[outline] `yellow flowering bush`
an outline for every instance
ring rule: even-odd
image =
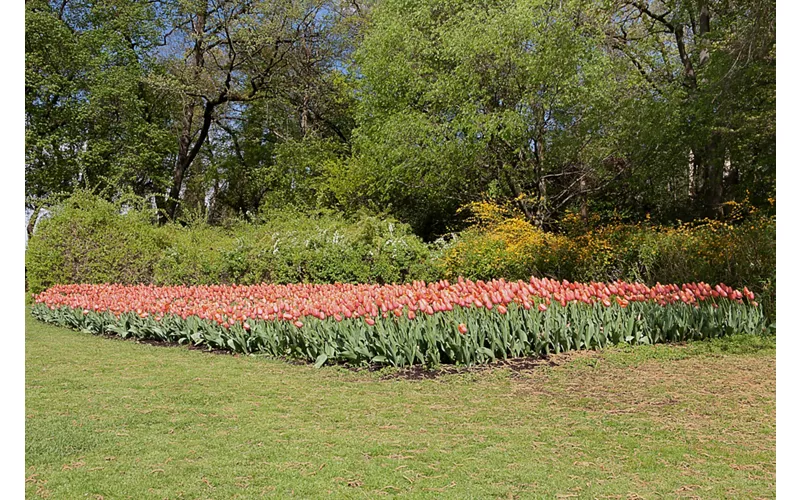
[[[613,222],[601,225],[597,216],[590,216],[587,222],[574,213],[567,213],[560,223],[558,233],[544,231],[533,224],[511,205],[501,205],[486,201],[471,204],[463,209],[472,212],[471,226],[460,234],[459,238],[444,249],[435,261],[439,273],[446,278],[461,276],[477,279],[505,278],[510,279],[526,279],[531,276],[547,277],[577,281],[605,281],[622,280],[648,283],[721,282],[737,287],[747,286],[758,293],[767,313],[774,317],[776,217],[763,215],[746,201],[740,203],[730,202],[725,205],[726,217],[722,220],[705,219],[669,226],[652,224],[647,220],[637,223]]]
[[[504,276],[549,276],[559,271],[560,262],[565,262],[560,253],[571,243],[568,238],[552,233],[546,232],[530,223],[527,219],[510,205],[502,206],[486,201],[471,204],[464,208],[472,211],[471,227],[460,233],[458,240],[444,251],[437,263],[442,276],[446,278],[454,278],[460,275],[468,276],[477,279],[491,279]]]

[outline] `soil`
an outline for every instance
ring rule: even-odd
[[[431,380],[447,375],[473,373],[479,373],[499,369],[508,369],[517,374],[531,371],[544,366],[554,367],[559,366],[577,357],[595,356],[594,351],[569,351],[558,354],[554,354],[544,357],[524,357],[499,360],[491,363],[467,367],[454,365],[441,365],[437,368],[433,368],[416,365],[398,369],[381,377],[382,380],[402,379],[407,380]],[[152,339],[122,338],[113,334],[103,334],[106,338],[123,341],[128,341],[160,347],[177,347],[217,355],[224,355],[239,357],[241,353],[235,353],[229,350],[209,348],[205,346],[200,346],[181,344]],[[345,364],[340,364],[353,372],[369,371],[376,372],[386,369],[388,365],[372,364],[365,366],[357,366]],[[295,365],[312,365],[313,362],[295,358],[279,357],[284,362]]]
[[[452,365],[442,365],[436,369],[417,365],[398,369],[380,378],[384,380],[396,379],[417,380],[435,379],[445,375],[472,373],[480,373],[500,369],[509,369],[512,373],[517,374],[531,371],[544,366],[554,367],[559,366],[575,358],[595,355],[594,351],[571,351],[542,357],[524,357],[499,360],[491,363],[467,367]],[[353,371],[359,371],[368,370],[372,372],[384,369],[386,365],[371,365],[367,367],[347,367]]]

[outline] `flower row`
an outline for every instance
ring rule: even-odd
[[[564,307],[574,303],[626,308],[632,303],[650,303],[660,306],[681,303],[697,307],[706,301],[716,307],[717,300],[726,300],[742,305],[758,306],[754,294],[745,287],[740,291],[722,284],[713,286],[703,283],[656,285],[651,287],[638,283],[581,283],[532,278],[528,282],[496,280],[485,282],[460,279],[454,283],[443,281],[430,283],[420,282],[398,285],[313,284],[230,286],[183,286],[161,287],[145,285],[59,285],[34,296],[34,302],[55,309],[66,307],[87,312],[107,312],[117,317],[125,313],[134,313],[143,318],[152,317],[157,320],[169,314],[185,319],[192,316],[227,327],[240,323],[247,329],[253,320],[288,321],[300,328],[309,316],[321,320],[332,318],[336,321],[352,318],[362,318],[369,324],[380,318],[404,316],[412,320],[419,314],[432,315],[460,308],[493,310],[504,315],[512,304],[526,310],[545,311],[554,304]]]

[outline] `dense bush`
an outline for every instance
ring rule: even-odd
[[[427,270],[428,249],[420,239],[411,234],[407,225],[365,214],[349,220],[334,214],[306,214],[295,212],[283,212],[260,224],[237,224],[227,228],[210,227],[203,225],[191,227],[167,226],[163,230],[167,244],[157,265],[154,280],[157,284],[258,283],[289,283],[368,282],[387,283],[432,277]]]
[[[29,291],[38,292],[54,284],[79,283],[153,283],[162,285],[177,284],[333,282],[369,282],[386,283],[433,278],[427,265],[429,252],[427,246],[404,225],[393,220],[364,215],[349,219],[330,213],[306,214],[295,212],[283,212],[260,224],[236,223],[228,227],[213,227],[201,223],[188,226],[170,224],[159,227],[152,224],[153,214],[140,203],[122,202],[114,204],[85,193],[79,193],[68,200],[38,226],[26,253],[26,274]]]
[[[437,270],[445,279],[460,276],[476,279],[503,277],[507,279],[526,279],[531,275],[576,281],[638,281],[646,283],[723,282],[735,287],[747,286],[758,294],[767,314],[774,319],[776,263],[776,218],[763,215],[746,205],[730,204],[730,214],[727,221],[704,220],[669,228],[645,223],[627,224],[620,223],[588,227],[577,217],[571,216],[562,221],[562,231],[557,234],[539,229],[509,207],[502,207],[486,202],[472,204],[474,225],[440,248],[435,259]]]
[[[134,198],[115,204],[84,192],[78,192],[58,206],[51,209],[51,214],[39,222],[35,234],[29,242],[26,253],[26,280],[29,290],[37,292],[54,284],[79,282],[96,283],[110,282],[130,284],[150,282],[163,247],[160,234],[150,222],[151,217]]]

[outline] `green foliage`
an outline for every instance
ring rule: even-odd
[[[501,199],[513,199],[525,192],[534,196],[519,202],[530,216],[546,220],[573,196],[567,187],[583,181],[586,189],[601,185],[616,173],[607,160],[615,154],[614,134],[629,125],[625,118],[636,97],[624,65],[602,48],[603,34],[593,25],[595,12],[578,2],[549,2],[538,0],[514,0],[484,4],[459,1],[410,2],[389,0],[377,6],[372,22],[356,57],[362,75],[363,100],[358,110],[359,126],[355,133],[355,154],[351,176],[360,187],[357,191],[383,203],[392,203],[394,210],[425,235],[444,232],[443,220],[452,220],[457,208],[491,189]]]
[[[152,46],[158,38],[154,6],[148,2],[57,2],[44,0],[26,1],[26,73],[26,195],[38,198],[62,191],[70,192],[83,186],[111,188],[113,197],[131,188],[140,194],[165,191],[169,168],[163,168],[175,143],[168,123],[170,106],[145,80],[146,74],[159,72],[154,55],[144,51],[143,47]]]
[[[544,313],[534,307],[528,310],[511,303],[505,313],[474,307],[457,307],[450,311],[431,315],[423,314],[413,319],[391,315],[368,324],[362,319],[320,319],[310,316],[303,317],[300,327],[288,321],[248,320],[248,329],[237,323],[227,327],[192,316],[184,318],[168,314],[159,320],[126,312],[117,317],[110,313],[66,308],[51,308],[44,304],[35,304],[31,310],[36,319],[95,334],[106,334],[187,344],[250,354],[259,353],[303,359],[319,366],[325,363],[345,362],[357,365],[378,364],[398,367],[419,364],[435,367],[443,363],[471,366],[509,358],[546,355],[570,350],[595,349],[614,344],[651,344],[705,339],[738,334],[760,334],[766,331],[761,308],[724,300],[702,302],[699,306],[680,303],[661,306],[653,302],[633,302],[625,308],[616,305],[569,303],[563,307],[553,302]],[[458,332],[458,324],[466,325],[468,334]]]
[[[232,238],[221,228],[198,224],[193,226],[185,227],[175,224],[168,224],[156,230],[163,235],[165,246],[159,253],[151,281],[157,285],[202,284],[218,284],[223,282],[227,266],[222,257],[233,243]]]
[[[110,200],[128,190],[154,199],[172,221],[202,217],[213,225],[241,217],[249,221],[292,207],[305,209],[332,208],[351,215],[361,208],[394,215],[427,241],[464,226],[458,208],[485,197],[514,202],[528,220],[550,231],[568,211],[615,210],[668,225],[678,220],[723,216],[725,201],[748,199],[765,210],[775,195],[775,2],[744,0],[735,2],[566,0],[503,0],[477,3],[461,0],[388,0],[377,2],[255,0],[242,10],[238,0],[68,1],[26,0],[26,204],[33,209],[50,196],[84,187],[102,189]]]
[[[159,234],[151,223],[152,214],[142,209],[140,200],[129,198],[112,203],[84,191],[79,191],[58,206],[51,208],[52,213],[41,221],[33,238],[29,241],[26,253],[26,276],[28,287],[34,293],[55,284],[66,283],[124,283],[129,284],[150,282],[163,245]]]
[[[390,283],[431,277],[426,267],[429,250],[406,226],[393,220],[364,215],[349,220],[335,214],[309,214],[296,211],[272,212],[270,219],[257,224],[239,223],[225,229],[203,225],[184,228],[169,225],[162,229],[169,243],[156,267],[155,280],[156,284],[198,284],[221,283],[253,284],[258,283],[339,282],[360,283],[367,282]]]
[[[363,214],[349,219],[333,213],[308,213],[297,211],[272,212],[270,219],[255,223],[238,222],[227,227],[210,226],[201,222],[184,227],[176,224],[157,226],[152,224],[153,212],[143,208],[141,200],[111,203],[85,192],[78,192],[43,221],[30,241],[26,256],[26,270],[29,290],[38,292],[54,284],[79,283],[153,283],[161,285],[230,283],[367,282],[387,283],[434,278],[428,265],[429,248],[404,225],[392,219]],[[128,209],[124,215],[119,212],[124,205]]]
[[[638,100],[642,102],[628,118],[632,123],[618,139],[623,156],[631,162],[631,171],[607,199],[636,208],[641,212],[651,212],[665,219],[720,215],[721,206],[727,199],[743,200],[750,189],[752,202],[763,209],[774,195],[775,169],[775,78],[776,72],[775,2],[748,0],[733,2],[698,2],[682,1],[664,2],[649,0],[641,2],[607,3],[608,12],[613,13],[604,24],[612,49],[630,62],[629,68],[641,74]]]

